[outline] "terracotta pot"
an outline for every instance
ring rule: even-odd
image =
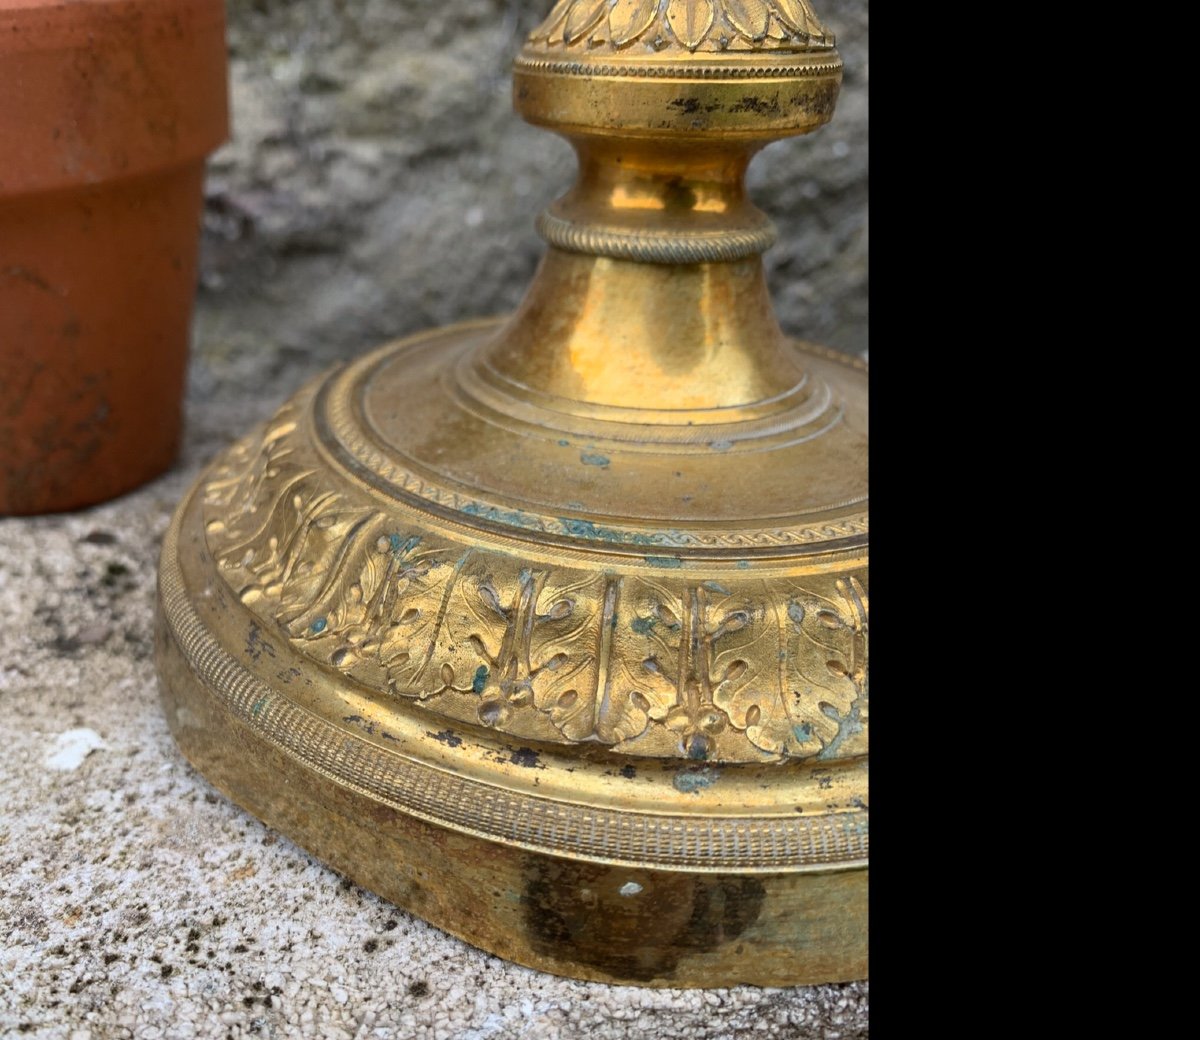
[[[0,516],[72,509],[114,497],[152,478],[170,465],[177,450],[191,313],[195,288],[204,160],[228,135],[224,0],[0,0]]]

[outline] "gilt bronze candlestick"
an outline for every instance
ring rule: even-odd
[[[516,962],[576,978],[654,985],[796,984],[866,977],[867,803],[867,378],[861,362],[783,336],[772,312],[759,256],[774,232],[743,191],[750,157],[770,140],[815,129],[831,118],[842,72],[837,50],[806,0],[561,0],[516,59],[515,104],[525,119],[565,135],[579,152],[580,179],[538,222],[549,249],[519,311],[508,320],[452,326],[391,344],[318,380],[210,466],[179,508],[162,550],[158,659],[168,720],[185,754],[221,791],[363,885],[469,942]]]

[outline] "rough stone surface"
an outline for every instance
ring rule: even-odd
[[[551,0],[230,0],[233,139],[210,164],[197,349],[200,361],[251,351],[272,356],[271,374],[291,388],[316,369],[402,334],[468,318],[502,313],[515,308],[544,248],[532,225],[536,214],[572,182],[575,158],[565,141],[522,122],[512,111],[509,67],[525,35],[549,9]],[[847,71],[833,123],[814,134],[770,145],[755,161],[749,176],[754,199],[780,227],[780,242],[766,256],[767,267],[781,322],[791,333],[857,354],[867,349],[867,1],[819,0],[816,7],[838,38]]]
[[[209,187],[204,264],[183,456],[170,475],[121,500],[70,516],[0,520],[0,703],[6,738],[0,773],[0,1036],[122,1038],[316,1037],[329,1038],[615,1038],[866,1037],[868,984],[782,990],[656,991],[571,982],[516,967],[474,950],[343,880],[213,792],[178,755],[158,705],[152,650],[156,555],[171,512],[205,461],[272,410],[314,371],[399,334],[514,307],[543,247],[531,228],[535,212],[568,184],[574,163],[567,146],[510,115],[506,63],[545,3],[358,0],[230,0],[235,141],[216,158]],[[854,352],[866,348],[866,0],[827,0],[818,8],[838,33],[849,71],[835,124],[811,138],[772,146],[754,166],[754,194],[784,232],[768,261],[783,323],[794,332]]]

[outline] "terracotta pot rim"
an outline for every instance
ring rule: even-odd
[[[227,139],[229,132],[224,0],[0,0],[0,200],[107,182],[203,159]]]
[[[90,45],[96,33],[105,33],[137,20],[140,34],[159,35],[177,33],[180,18],[186,18],[190,27],[205,27],[225,17],[224,0],[0,0],[0,53],[16,51],[47,50]]]
[[[142,181],[154,181],[197,166],[206,166],[208,157],[213,148],[192,155],[180,156],[152,165],[141,165],[119,174],[112,175],[93,181],[67,181],[40,187],[7,191],[0,184],[0,212],[7,206],[37,201],[40,197],[59,195],[69,196],[84,193],[104,192],[111,188],[119,189],[131,182]]]

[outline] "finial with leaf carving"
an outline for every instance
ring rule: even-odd
[[[684,49],[690,52],[714,52],[770,49],[805,50],[833,48],[834,38],[821,23],[808,0],[559,0],[547,19],[532,34],[529,42],[550,48],[611,51]]]

